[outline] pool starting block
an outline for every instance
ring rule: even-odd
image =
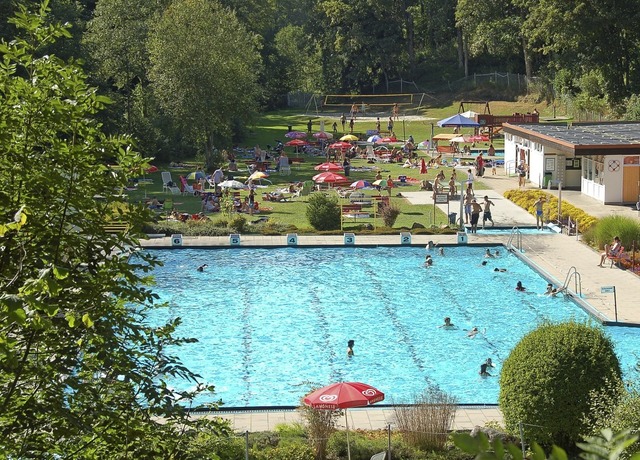
[[[344,244],[347,245],[354,245],[355,243],[355,234],[353,233],[344,233]]]
[[[458,232],[457,235],[457,240],[458,244],[467,244],[468,242],[468,236],[466,232]]]
[[[233,246],[239,246],[240,244],[240,234],[230,234],[230,245]]]
[[[400,243],[403,245],[411,245],[411,238],[412,236],[410,232],[401,232],[400,235]]]
[[[182,246],[183,242],[183,235],[181,234],[172,234],[171,236],[171,240],[172,246]]]
[[[286,239],[288,247],[289,246],[297,246],[298,244],[298,235],[296,234],[290,233],[292,234],[287,234]]]

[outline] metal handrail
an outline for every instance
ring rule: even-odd
[[[573,278],[575,285],[574,292],[578,294],[581,298],[582,296],[581,276],[574,265],[568,271],[565,281],[562,287],[565,291],[568,287]]]
[[[512,229],[509,239],[507,243],[507,247],[513,249],[518,249],[521,253],[522,251],[522,233],[518,227],[514,226]],[[515,238],[517,246],[513,246],[513,242],[514,238]]]

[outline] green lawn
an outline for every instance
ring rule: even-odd
[[[317,173],[313,168],[317,164],[323,162],[325,158],[294,154],[293,148],[287,148],[288,156],[292,158],[298,156],[304,159],[304,163],[292,165],[291,175],[281,175],[275,172],[270,173],[269,179],[273,184],[257,190],[257,198],[262,206],[270,208],[264,215],[283,224],[293,225],[302,230],[311,230],[305,214],[307,197],[297,198],[290,202],[262,202],[261,194],[287,186],[290,182],[304,182]],[[312,132],[319,131],[321,119],[325,121],[325,130],[331,132],[333,122],[337,120],[340,132],[339,113],[334,117],[310,117],[297,110],[283,110],[265,114],[256,121],[241,147],[250,148],[258,144],[264,149],[269,145],[275,145],[276,140],[287,142],[285,135],[289,125],[295,130],[306,131],[308,119],[312,118]],[[153,182],[128,193],[131,201],[142,202],[147,197],[157,196],[161,200],[173,198],[177,210],[193,214],[201,211],[201,198],[188,195],[172,195],[162,191],[161,171],[171,171],[174,182],[178,182],[179,175],[186,175],[195,170],[196,165],[193,161],[193,167],[168,169],[167,165],[157,164],[159,171],[145,176]],[[396,121],[394,130],[398,138],[413,136],[417,143],[430,138],[433,133],[452,132],[452,128],[437,128],[436,121],[456,113],[459,103],[455,102],[449,106],[427,108],[421,115],[432,119],[408,119]],[[401,212],[394,227],[410,227],[416,222],[428,227],[432,225],[439,226],[448,223],[448,217],[437,208],[434,221],[433,205],[412,205],[405,199],[396,195],[403,192],[420,190],[418,185],[394,187],[391,201],[400,208]],[[438,171],[431,168],[426,176],[419,174],[419,170],[402,168],[402,164],[389,164],[377,163],[384,179],[390,174],[394,180],[401,174],[420,180],[425,178],[433,180]],[[532,110],[531,105],[505,102],[494,102],[491,107],[501,107],[499,112],[494,109],[492,113],[508,113],[516,111],[524,112]],[[376,121],[372,120],[356,120],[354,132],[362,138],[368,129],[375,129]],[[353,181],[364,179],[373,182],[376,173],[352,171],[349,179]],[[353,159],[352,168],[371,166],[363,159]],[[431,159],[425,150],[419,150],[419,156],[427,161]],[[450,212],[460,212],[456,201],[450,205]],[[247,172],[234,173],[242,181],[246,180]],[[475,185],[476,190],[487,189],[479,180]],[[209,217],[214,220],[223,218],[221,214],[213,214]],[[494,147],[502,148],[502,140],[495,140]],[[381,118],[382,130],[386,129],[386,118]],[[444,167],[447,179],[451,173],[451,168]],[[370,196],[379,193],[373,190],[364,192]],[[241,160],[249,158],[238,158],[241,169],[245,165]],[[482,106],[470,108],[482,112]],[[359,219],[358,224],[372,221]],[[463,132],[470,135],[473,130],[467,129]],[[381,226],[383,222],[379,218],[376,225]],[[489,147],[488,143],[477,147]],[[463,175],[458,172],[458,181]],[[544,107],[538,106],[539,110],[544,111]],[[241,191],[243,198],[247,192]]]

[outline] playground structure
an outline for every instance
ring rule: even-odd
[[[459,106],[458,113],[465,113],[465,103],[468,108],[471,105],[483,105],[484,114],[477,113],[471,118],[475,121],[480,124],[479,132],[485,133],[489,136],[490,142],[502,129],[503,123],[539,123],[539,115],[537,112],[524,114],[520,113],[514,113],[511,115],[495,115],[491,114],[490,106],[488,101],[461,101]]]

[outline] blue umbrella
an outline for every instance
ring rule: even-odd
[[[446,118],[437,122],[438,127],[476,127],[480,126],[480,124],[460,114],[456,114],[456,115]]]
[[[371,136],[366,140],[369,142],[374,142],[374,143],[381,139],[382,138],[378,135],[376,134]]]

